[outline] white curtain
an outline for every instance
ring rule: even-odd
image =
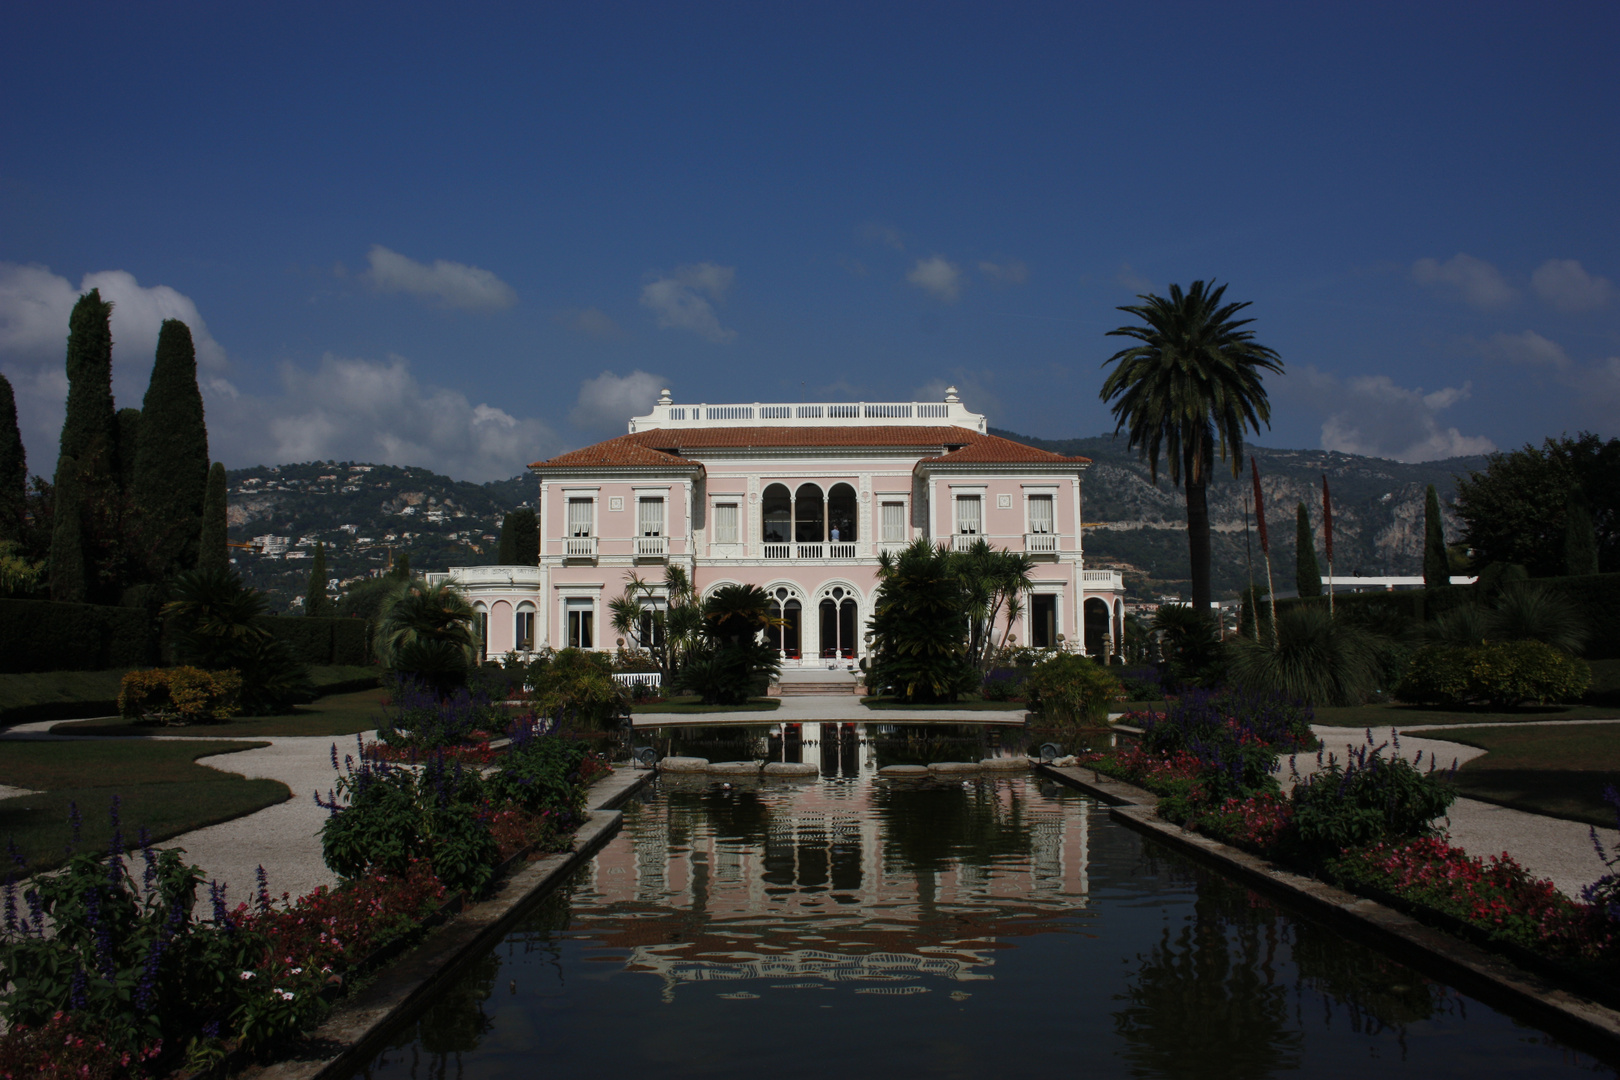
[[[639,531],[641,536],[662,536],[664,529],[664,500],[656,498],[638,500]]]
[[[1053,532],[1053,501],[1051,496],[1047,495],[1030,496],[1029,509],[1030,532],[1037,534],[1048,534]]]
[[[588,499],[569,499],[568,504],[568,535],[572,537],[587,537],[591,535],[592,515],[592,501]]]
[[[979,496],[959,496],[956,501],[957,517],[957,529],[958,533],[977,535],[982,533],[982,517],[981,500]]]
[[[882,504],[882,542],[897,543],[905,541],[905,504],[900,502],[887,502]]]
[[[736,503],[715,504],[715,529],[714,542],[721,544],[734,544],[739,542],[738,532],[739,509]]]

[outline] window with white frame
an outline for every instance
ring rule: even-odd
[[[1035,494],[1028,497],[1028,511],[1029,531],[1033,534],[1049,534],[1054,532],[1054,508],[1053,497],[1048,494]]]
[[[519,607],[515,615],[514,630],[515,648],[519,651],[533,651],[535,644],[534,634],[535,626],[535,610],[532,605],[525,603]]]
[[[881,503],[880,516],[880,540],[885,543],[903,543],[906,539],[906,522],[905,503],[901,501],[890,501]]]
[[[569,537],[582,538],[592,536],[594,499],[570,497],[567,506],[567,528]]]
[[[983,533],[982,499],[980,495],[958,495],[955,500],[956,522],[956,532],[965,535],[979,535]]]
[[[640,536],[651,537],[664,535],[665,521],[665,500],[661,497],[640,497],[638,501],[638,531]]]
[[[566,617],[569,646],[577,648],[594,648],[594,604],[589,598],[584,599],[569,599],[566,603]]]
[[[714,507],[714,544],[736,544],[740,542],[739,529],[740,514],[738,503],[716,503]]]

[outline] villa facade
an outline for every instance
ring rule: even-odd
[[[1117,571],[1087,571],[1083,564],[1082,475],[1090,460],[1063,456],[988,434],[985,417],[967,410],[952,387],[942,403],[676,405],[666,389],[649,414],[631,419],[626,434],[531,465],[538,481],[539,565],[453,568],[448,575],[478,607],[488,655],[570,646],[608,650],[636,644],[613,630],[608,607],[633,576],[657,584],[671,563],[684,567],[700,597],[727,583],[758,585],[768,593],[784,625],[774,632],[785,666],[852,665],[864,656],[880,555],[923,537],[961,549],[981,538],[994,547],[1026,552],[1034,559],[1033,585],[1013,634],[1017,644],[1098,654],[1119,649],[1123,631],[1123,587]],[[646,607],[665,602],[656,588]]]

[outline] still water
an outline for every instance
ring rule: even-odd
[[[1115,823],[1091,799],[1036,778],[890,782],[860,777],[723,785],[707,778],[663,779],[625,810],[624,827],[604,849],[394,1041],[362,1074],[376,1078],[623,1076],[640,1069],[677,1077],[995,1077],[1043,1071],[1092,1077],[1551,1077],[1614,1071],[1486,1005],[1194,865]]]

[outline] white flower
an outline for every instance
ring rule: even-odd
[[[290,975],[298,975],[302,974],[304,969],[301,967],[297,967],[290,969]]]
[[[251,971],[243,971],[240,976],[241,981],[247,981],[253,979],[255,976],[255,972]]]
[[[293,992],[284,990],[276,987],[275,992],[278,997],[285,1001],[289,1001],[293,1000],[295,996]]]

